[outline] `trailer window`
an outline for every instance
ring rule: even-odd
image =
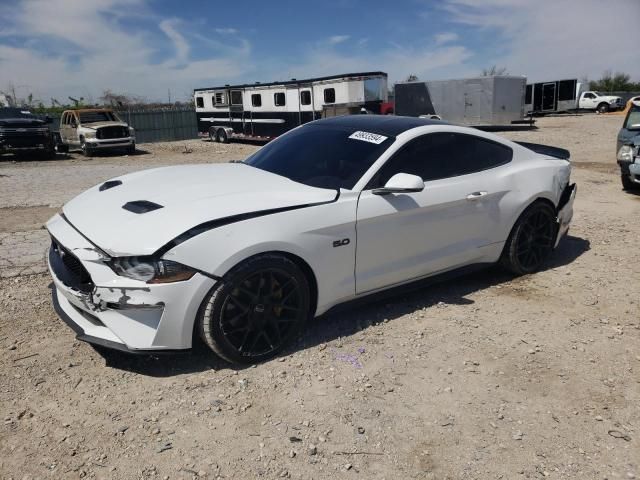
[[[262,105],[261,94],[253,94],[251,95],[252,105],[254,107],[261,107]]]
[[[574,100],[576,91],[576,80],[565,80],[559,82],[559,87],[558,100],[561,101]]]
[[[235,91],[231,91],[231,104],[234,105],[242,105],[243,103],[242,96],[242,92],[237,90]]]
[[[216,92],[212,98],[212,102],[213,106],[221,105],[225,105],[226,103],[226,97],[225,92]]]
[[[203,97],[196,97],[196,104],[197,108],[204,108],[204,101]]]
[[[324,103],[326,104],[335,103],[336,99],[335,90],[334,88],[325,88],[324,91]]]
[[[277,106],[285,106],[285,93],[283,92],[276,92],[278,93],[274,93],[274,105]]]
[[[310,105],[311,103],[311,93],[309,90],[305,90],[300,92],[300,101],[301,105]]]
[[[525,103],[526,105],[530,105],[532,102],[532,85],[528,85],[526,86],[525,97]]]

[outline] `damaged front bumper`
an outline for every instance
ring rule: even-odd
[[[558,205],[557,221],[558,225],[558,230],[553,248],[556,248],[561,240],[567,233],[569,229],[570,223],[573,217],[573,206],[577,191],[577,185],[575,184],[568,184],[563,191]]]
[[[213,287],[215,280],[199,273],[186,281],[163,284],[150,284],[119,276],[105,263],[110,258],[84,237],[60,215],[56,215],[46,224],[52,240],[48,263],[54,286],[52,292],[54,309],[76,333],[78,339],[111,348],[136,353],[163,352],[188,349],[192,346],[193,326],[199,307],[208,291]]]

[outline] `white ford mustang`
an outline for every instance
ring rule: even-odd
[[[256,362],[274,355],[296,336],[307,319],[340,303],[378,291],[470,265],[500,263],[517,275],[537,271],[569,228],[576,189],[570,182],[569,152],[536,144],[518,144],[482,131],[425,119],[365,115],[330,118],[300,126],[270,143],[242,163],[192,165],[160,168],[125,175],[95,186],[66,204],[46,225],[53,239],[48,261],[54,284],[53,301],[58,313],[84,341],[131,352],[187,350],[198,334],[213,351],[230,362]]]

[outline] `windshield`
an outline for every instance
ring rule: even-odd
[[[372,135],[377,143],[357,138],[349,138],[357,133],[369,135],[364,132],[356,132],[352,129],[332,126],[307,125],[292,131],[268,144],[247,159],[244,163],[285,177],[297,182],[316,187],[332,189],[351,189],[382,153],[394,142],[395,138],[378,135]]]
[[[25,109],[15,108],[0,108],[0,118],[20,118],[33,119],[35,118],[30,111]]]
[[[80,112],[80,123],[87,124],[85,123],[90,123],[108,121],[119,121],[119,119],[114,112],[108,111],[93,111],[89,112]]]
[[[628,114],[625,124],[625,129],[640,129],[640,106],[632,105],[631,109]]]

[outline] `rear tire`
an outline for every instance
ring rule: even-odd
[[[221,128],[217,131],[216,137],[218,142],[223,143],[229,143],[229,140],[225,129]]]
[[[533,273],[539,270],[552,252],[557,231],[556,214],[551,206],[543,202],[535,202],[526,209],[517,220],[506,242],[500,261],[504,268],[517,275],[523,275]]]
[[[609,108],[610,110],[609,104],[602,102],[604,103],[599,104],[597,108],[597,111],[600,113],[605,113],[609,112]]]
[[[208,133],[209,139],[212,142],[218,142],[217,133],[214,128],[210,128]]]
[[[300,268],[290,259],[278,254],[262,254],[251,257],[229,271],[219,283],[215,285],[205,298],[199,312],[196,327],[205,344],[220,357],[233,364],[248,364],[261,362],[276,355],[297,337],[310,315],[310,289],[308,280]]]

